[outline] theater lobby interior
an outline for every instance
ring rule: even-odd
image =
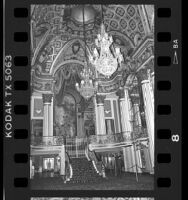
[[[30,159],[30,181],[31,189],[42,190],[153,190],[154,186],[154,7],[150,5],[88,5],[31,5],[30,37],[31,45],[31,128]]]

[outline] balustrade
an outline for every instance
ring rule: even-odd
[[[111,144],[125,142],[131,141],[131,132],[122,132],[124,133],[120,133],[105,135],[94,135],[90,136],[89,141],[90,144]]]
[[[71,158],[85,157],[85,149],[87,145],[88,141],[87,142],[87,138],[66,138],[65,142],[65,146],[66,150]]]
[[[31,145],[34,146],[60,146],[64,144],[64,137],[62,136],[32,136],[31,139]]]
[[[148,136],[147,131],[144,129],[140,130],[139,128],[139,130],[132,132],[124,132],[112,134],[104,135],[92,135],[87,138],[66,138],[62,136],[35,136],[31,137],[31,145],[34,146],[60,146],[64,144],[67,152],[69,152],[70,157],[79,157],[79,155],[84,155],[85,153],[85,149],[88,144],[113,144],[127,142],[132,142],[138,139],[143,138],[147,138]]]

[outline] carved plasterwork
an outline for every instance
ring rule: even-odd
[[[119,99],[121,99],[125,98],[125,94],[123,86],[122,88],[120,88],[116,93],[118,97],[119,95]]]
[[[32,87],[32,91],[40,92],[44,93],[42,92],[47,92],[52,93],[53,91],[53,86],[54,82],[53,78],[49,77],[50,78],[39,78],[34,74],[32,77],[31,85]]]
[[[43,103],[51,103],[53,95],[54,94],[42,94]]]
[[[154,61],[153,63],[154,55],[154,43],[153,38],[149,36],[150,37],[146,37],[144,41],[136,48],[135,49],[133,53],[125,60],[125,65],[127,70],[131,73],[135,73],[142,69],[143,68],[147,68],[145,67],[150,66],[150,68],[154,68]]]
[[[144,80],[148,80],[148,73],[147,68],[143,68],[145,69],[141,69],[138,74],[138,76],[139,80],[143,81]]]
[[[97,104],[104,104],[104,101],[106,97],[105,95],[97,95],[96,98]]]
[[[45,34],[45,31],[50,28],[52,33],[57,35],[62,33],[71,36],[78,36],[83,34],[83,28],[82,24],[78,23],[74,18],[71,18],[71,14],[69,14],[69,8],[77,5],[64,6],[66,5],[34,5],[33,8],[33,12],[31,13],[31,17],[34,24],[33,32],[37,38]],[[140,34],[141,39],[145,37],[144,29],[139,11],[139,5],[117,5],[103,5],[104,15],[104,20],[107,31],[115,30],[127,35],[133,42],[135,35]],[[90,5],[95,9],[96,15],[94,21],[91,20],[87,23],[86,21],[86,31],[90,31],[87,34],[91,36],[92,34],[97,33],[97,29],[100,25],[101,21],[97,18],[101,18],[101,5]],[[95,19],[95,24],[94,22]]]
[[[63,77],[73,83],[74,76],[70,76],[71,73],[79,75],[80,66],[84,66],[85,60],[83,34],[83,24],[75,19],[74,15],[71,15],[70,10],[78,5],[31,5],[31,53],[32,81],[33,90],[50,92],[53,91],[56,72],[60,69],[66,71],[67,75],[63,72]],[[99,93],[109,93],[117,91],[120,86],[124,85],[128,76],[134,71],[138,71],[144,67],[148,67],[152,69],[153,63],[153,34],[149,32],[148,28],[146,32],[147,21],[152,25],[153,16],[154,12],[153,7],[149,5],[142,7],[139,5],[112,5],[103,5],[104,15],[104,23],[106,28],[106,32],[113,36],[114,45],[120,47],[121,51],[125,60],[125,62],[108,80],[100,74],[98,74],[99,84]],[[94,40],[100,30],[101,18],[101,5],[91,5],[95,11],[95,18],[91,17],[86,23],[85,29],[86,31],[87,54],[92,52],[94,48]],[[134,61],[130,64],[126,62],[129,57]],[[65,66],[71,66],[67,72]],[[121,74],[123,70],[123,75]]]
[[[77,5],[70,6],[60,5],[36,5],[32,7],[31,20],[32,21],[31,32],[33,40],[32,39],[33,44],[32,45],[34,53],[38,46],[45,35],[46,32],[49,31],[49,35],[53,35],[53,39],[57,36],[61,36],[61,39],[66,41],[70,40],[74,38],[83,38],[83,24],[79,23],[72,18],[67,14],[69,7],[73,7]],[[142,17],[140,10],[138,5],[104,5],[104,22],[106,27],[106,31],[109,32],[113,31],[118,32],[124,35],[129,38],[129,39],[135,47],[145,38],[146,34],[144,31],[144,27]],[[90,20],[86,25],[85,29],[89,44],[93,43],[93,40],[98,32],[100,27],[101,20],[99,20],[101,17],[101,5],[91,5],[96,11],[96,15],[94,21]],[[148,8],[146,17],[151,18],[152,13],[153,13],[152,9]],[[149,13],[148,10],[152,10]],[[45,41],[42,42],[45,43]]]

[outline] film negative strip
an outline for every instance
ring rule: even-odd
[[[181,55],[182,51],[181,24],[181,2],[173,0],[117,1],[92,1],[32,0],[28,1],[20,0],[5,0],[4,7],[4,78],[3,86],[4,110],[3,154],[4,158],[4,199],[51,200],[74,199],[111,200],[146,200],[181,199],[181,132],[182,90]]]

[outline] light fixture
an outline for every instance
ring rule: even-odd
[[[123,57],[120,51],[120,48],[116,47],[113,46],[113,38],[106,33],[105,29],[103,13],[103,7],[101,4],[102,15],[102,19],[103,21],[101,25],[101,33],[97,35],[97,37],[95,40],[95,44],[97,48],[94,49],[93,53],[94,54],[89,56],[90,63],[95,67],[98,72],[109,78],[117,69],[119,64],[120,66],[122,61],[123,61]]]
[[[89,67],[88,62],[86,50],[86,43],[85,28],[85,24],[84,9],[84,5],[83,7],[83,12],[82,10],[83,18],[83,31],[84,35],[85,49],[85,53],[86,61],[84,65],[84,69],[82,70],[80,74],[82,79],[80,84],[78,83],[77,82],[75,86],[77,90],[86,100],[87,100],[93,96],[96,92],[98,88],[98,83],[96,80],[94,84],[93,81],[94,75],[92,71]]]

